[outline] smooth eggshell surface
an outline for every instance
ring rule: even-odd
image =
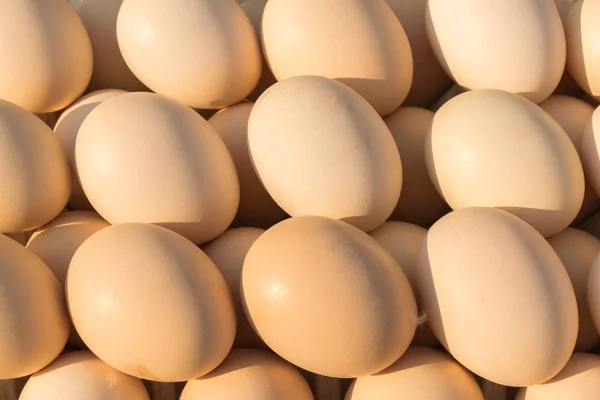
[[[411,346],[399,360],[387,369],[375,375],[360,377],[353,382],[345,396],[345,400],[403,399],[438,400],[458,399],[465,400],[484,400],[483,395],[474,377],[463,367],[449,356],[441,352],[430,348]]]
[[[559,234],[548,239],[549,243],[556,252],[561,260],[569,276],[574,289],[577,300],[579,315],[579,326],[578,339],[574,350],[583,352],[591,349],[598,343],[600,338],[591,318],[587,303],[587,284],[589,272],[594,261],[600,252],[600,240],[588,233],[578,229],[572,228],[567,228]]]
[[[254,170],[248,149],[248,121],[254,104],[250,102],[245,102],[224,109],[212,116],[208,121],[221,138],[227,147],[235,165],[239,180],[240,190],[240,201],[237,213],[233,223],[238,226],[245,226],[257,227],[266,229],[287,217],[286,213],[279,207],[266,190]]]
[[[553,0],[477,0],[429,0],[426,15],[427,32],[434,53],[448,74],[460,85],[469,89],[499,89],[519,94],[537,103],[548,97],[558,85],[564,70],[566,55],[565,37],[560,17]]]
[[[425,21],[425,13],[427,0],[386,0],[403,26],[410,44],[413,60],[413,79],[409,93],[402,105],[407,106],[427,107],[431,105],[444,94],[444,92],[452,86],[452,81],[438,62],[431,48],[427,35]]]
[[[59,355],[66,343],[69,333],[69,322],[62,287],[54,275],[34,253],[4,235],[0,235],[0,305],[0,324],[3,328],[0,332],[0,379],[11,379],[25,376],[38,371],[50,363]]]
[[[577,341],[578,319],[576,298],[569,276],[556,253],[538,232],[522,220],[504,211],[492,208],[475,207],[452,212],[439,220],[429,229],[418,274],[419,299],[434,333],[447,350],[464,366],[485,379],[502,385],[519,387],[541,383],[553,377],[565,366]]]
[[[244,260],[248,251],[254,242],[264,233],[263,229],[245,227],[230,229],[216,239],[206,244],[202,249],[211,259],[220,271],[225,279],[232,297],[236,312],[237,324],[236,339],[234,343],[234,347],[239,348],[264,348],[265,346],[262,341],[256,334],[248,322],[242,306],[240,290],[242,270]]]
[[[476,90],[459,95],[446,103],[436,113],[425,147],[426,162],[430,176],[438,190],[453,209],[481,206],[501,208],[525,220],[545,236],[557,234],[569,225],[577,215],[581,207],[584,195],[584,173],[576,150],[570,139],[557,122],[533,103],[517,95],[498,90]]]
[[[177,102],[160,95],[140,92],[123,94],[106,100],[96,107],[83,122],[77,136],[76,145],[76,166],[83,189],[94,209],[111,224],[132,222],[155,223],[176,231],[197,244],[209,241],[224,232],[235,216],[239,201],[239,186],[234,164],[225,144],[211,126],[197,113]]]
[[[88,351],[77,351],[63,354],[52,363],[44,369],[34,374],[27,382],[19,399],[24,400],[93,400],[97,399],[108,400],[150,400],[148,394],[141,380],[122,373],[109,366]]]
[[[248,145],[254,168],[270,195],[291,216],[320,215],[342,220],[367,231],[374,229],[388,218],[398,202],[402,184],[402,167],[400,157],[391,133],[381,118],[369,104],[354,91],[339,82],[326,78],[314,76],[297,76],[277,83],[263,93],[252,110],[248,124]]]
[[[258,238],[247,254],[242,271],[242,299],[249,321],[266,344],[283,358],[308,371],[325,376],[347,378],[372,374],[389,366],[403,354],[413,338],[417,321],[417,310],[413,293],[405,274],[391,255],[379,244],[365,233],[346,223],[325,217],[305,216],[286,220],[269,229]]]
[[[165,228],[148,224],[122,224],[105,228],[95,233],[80,246],[73,257],[68,271],[66,285],[67,300],[73,324],[85,343],[99,358],[120,371],[144,379],[168,382],[182,381],[202,376],[217,367],[226,357],[234,341],[236,324],[234,308],[225,280],[213,262],[195,245],[183,237]]]
[[[221,400],[245,400],[249,399],[274,400],[313,400],[313,396],[309,387],[300,372],[288,363],[269,352],[259,350],[241,349],[232,351],[226,359],[216,370],[205,376],[188,382],[183,390],[180,400],[216,399]]]
[[[23,109],[4,100],[0,100],[0,186],[4,194],[0,199],[0,232],[9,233],[35,229],[51,221],[65,208],[71,192],[71,180],[68,162],[59,140],[44,122]]]
[[[600,195],[600,112],[598,107],[593,113],[584,131],[581,143],[581,159],[587,180],[593,189],[596,195]]]
[[[117,19],[117,36],[120,49],[127,64],[138,78],[152,90],[195,108],[214,109],[232,105],[244,99],[255,88],[261,73],[261,55],[260,46],[252,25],[245,13],[234,0],[196,0],[192,2],[185,0],[124,0]]]
[[[515,400],[563,400],[567,399],[588,400],[593,400],[597,399],[600,392],[600,357],[594,354],[578,353],[574,353],[564,369],[560,373],[550,380],[542,384],[532,386],[520,389]]]
[[[422,246],[424,245],[427,234],[427,230],[419,226],[404,222],[388,221],[383,224],[369,234],[391,254],[405,273],[418,300],[419,296],[417,285],[417,270]],[[413,345],[428,346],[433,347],[439,345],[438,341],[427,324],[423,323],[418,325],[412,343]]]
[[[90,82],[88,86],[88,91],[93,91],[105,89],[120,89],[128,91],[143,91],[148,90],[131,71],[125,63],[117,42],[116,29],[117,15],[124,0],[69,0],[79,15],[88,33],[93,51],[93,70]]]
[[[384,0],[269,0],[265,8],[262,23],[262,42],[267,61],[276,78],[280,81],[297,75],[316,75],[336,79],[357,91],[382,115],[386,115],[398,108],[408,95],[413,75],[413,60],[409,41],[401,24]]]
[[[9,101],[35,113],[46,113],[59,110],[67,106],[81,95],[88,85],[92,73],[93,55],[89,37],[83,24],[76,12],[66,0],[0,0],[0,47],[5,55],[0,66],[0,98]]]
[[[600,257],[596,257],[590,269],[587,282],[587,301],[590,314],[596,330],[600,332]]]
[[[54,127],[54,131],[60,140],[64,151],[69,161],[71,168],[72,191],[69,201],[69,206],[77,210],[88,210],[92,211],[93,209],[81,187],[75,166],[75,145],[78,132],[84,120],[95,107],[105,100],[120,94],[126,93],[125,91],[116,89],[107,89],[90,93],[82,97],[62,112]]]
[[[433,121],[434,113],[425,109],[414,107],[401,107],[384,119],[393,136],[400,154],[402,164],[403,180],[402,189],[399,201],[390,218],[396,220],[408,222],[427,227],[449,211],[449,207],[436,190],[428,174],[425,159],[425,146],[426,138]]]

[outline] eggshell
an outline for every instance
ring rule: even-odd
[[[443,217],[430,228],[423,250],[417,276],[421,305],[427,314],[429,325],[444,347],[464,366],[485,379],[502,385],[519,387],[538,384],[552,378],[565,366],[573,350],[577,339],[578,321],[576,297],[568,275],[558,256],[540,234],[522,220],[504,211],[492,208],[474,207],[453,212]]]
[[[594,354],[578,353],[574,353],[564,369],[557,376],[545,383],[520,389],[515,400],[562,400],[566,399],[589,400],[597,399],[600,392],[600,357]]]
[[[471,400],[484,400],[483,395],[476,381],[468,371],[446,354],[436,350],[424,347],[411,346],[399,360],[387,369],[375,375],[360,377],[353,382],[345,396],[345,400],[401,399],[440,400],[452,399]]]
[[[185,238],[165,228],[148,224],[122,224],[105,228],[93,234],[77,249],[69,267],[66,283],[67,300],[72,320],[82,339],[94,354],[111,366],[127,374],[145,379],[167,382],[183,381],[204,375],[214,369],[224,360],[232,345],[235,335],[235,315],[234,308],[225,280],[210,258]]]
[[[0,0],[0,46],[4,55],[0,70],[0,99],[9,101],[35,113],[47,113],[64,108],[81,95],[88,84],[92,71],[92,50],[89,38],[82,22],[72,7],[65,0]]]
[[[183,235],[197,244],[209,241],[224,232],[235,216],[239,201],[239,186],[234,164],[226,146],[211,126],[195,112],[175,101],[157,94],[140,92],[123,94],[106,100],[96,107],[83,122],[77,136],[75,153],[77,169],[83,189],[94,209],[111,224],[132,222],[155,223],[169,228]]]
[[[579,314],[579,324],[578,339],[576,344],[575,351],[587,351],[592,348],[599,342],[600,338],[594,326],[587,304],[587,282],[590,269],[593,263],[600,251],[600,241],[590,234],[578,229],[572,228],[567,228],[562,232],[548,239],[550,244],[561,260],[569,276],[575,292]]]
[[[0,327],[0,379],[13,379],[31,374],[45,367],[59,355],[67,341],[69,333],[69,322],[62,289],[57,279],[41,260],[32,252],[6,236],[0,234],[0,305]]]
[[[388,115],[401,105],[409,93],[413,76],[413,62],[409,40],[401,24],[384,0],[269,0],[265,8],[262,23],[262,40],[265,57],[278,81],[298,75],[315,75],[336,79],[357,91],[382,115]]]
[[[291,365],[269,352],[259,350],[241,349],[232,351],[225,361],[216,370],[201,378],[189,381],[184,388],[180,400],[214,399],[227,400],[266,399],[289,400],[313,400],[313,396],[307,383],[299,372]]]
[[[427,5],[426,18],[426,29],[434,53],[444,69],[459,85],[469,89],[499,89],[519,94],[537,103],[548,97],[558,85],[564,70],[566,55],[565,37],[559,14],[553,0],[475,0],[430,0]]]
[[[134,74],[152,90],[193,107],[210,109],[226,107],[242,100],[255,88],[261,73],[261,55],[259,43],[251,23],[239,5],[232,0],[196,0],[192,2],[185,0],[125,0],[120,9],[117,21],[117,36],[119,46],[125,61]]]
[[[435,186],[453,209],[480,206],[501,208],[525,220],[545,236],[551,236],[563,230],[575,219],[581,207],[584,194],[584,175],[576,149],[560,125],[533,103],[519,96],[499,90],[478,90],[461,94],[443,105],[436,114],[426,142],[425,154],[428,171]]]
[[[405,106],[413,106],[428,107],[444,94],[446,90],[452,86],[452,81],[438,62],[432,50],[428,40],[425,23],[425,13],[427,0],[386,0],[404,28],[410,44],[413,60],[413,79],[409,93],[403,104]]]
[[[4,100],[0,100],[0,186],[4,195],[0,199],[0,232],[11,233],[35,229],[51,221],[62,211],[68,200],[71,190],[70,173],[67,159],[61,147],[59,139],[53,134],[51,129],[38,118],[21,108]]]
[[[239,226],[261,227],[265,229],[284,219],[287,215],[270,196],[260,181],[254,170],[248,150],[248,122],[254,103],[245,102],[227,108],[220,111],[208,120],[211,125],[219,135],[227,147],[235,164],[240,186],[240,195],[239,206],[233,223]]]
[[[569,50],[567,55],[566,66],[567,70],[582,89],[597,100],[600,100],[600,72],[597,72],[600,67],[600,50],[597,45],[597,38],[600,33],[600,28],[597,23],[597,17],[600,12],[600,0],[581,0],[573,6],[565,23],[565,33],[567,45]]]
[[[405,274],[390,254],[367,234],[343,222],[324,217],[304,216],[283,221],[263,233],[253,244],[245,258],[242,273],[242,301],[250,323],[267,345],[283,358],[308,371],[325,376],[347,378],[372,374],[389,366],[403,354],[414,335],[417,319],[417,309],[413,293]]]
[[[600,113],[598,107],[593,113],[584,131],[581,141],[581,161],[588,181],[596,195],[600,195],[600,132]]]
[[[148,394],[141,380],[122,373],[109,366],[88,351],[78,351],[63,354],[51,364],[44,369],[34,374],[27,382],[19,399],[24,400],[91,400],[95,399],[116,400],[150,400]]]
[[[438,193],[429,176],[426,165],[424,151],[426,138],[434,117],[434,112],[424,109],[415,107],[401,107],[384,119],[394,138],[402,161],[403,186],[399,201],[390,218],[395,220],[404,221],[427,227],[449,211],[449,207]]]
[[[418,288],[416,287],[417,269],[421,250],[427,234],[427,230],[419,226],[403,222],[387,221],[369,234],[393,256],[406,275],[412,288],[413,288],[416,298],[419,298]],[[412,343],[413,345],[428,346],[432,347],[440,345],[430,328],[426,323],[421,323],[417,327]]]
[[[261,181],[275,201],[291,216],[320,215],[343,220],[366,231],[376,228],[390,216],[398,201],[402,184],[402,164],[393,138],[384,122],[368,103],[355,92],[339,82],[326,78],[314,76],[298,76],[276,83],[264,93],[253,107],[248,124],[248,145],[251,159]]]
[[[589,271],[587,283],[587,301],[590,314],[596,330],[600,332],[600,257],[596,257]]]
[[[54,131],[60,140],[63,149],[69,161],[71,168],[71,174],[72,190],[69,205],[75,209],[80,210],[88,210],[92,211],[93,209],[81,187],[75,167],[75,143],[79,129],[84,120],[95,107],[103,101],[116,95],[126,93],[125,91],[116,89],[107,89],[90,93],[82,97],[65,110],[58,119],[54,127]]]
[[[215,264],[222,274],[226,281],[233,300],[236,312],[237,327],[236,338],[234,343],[234,347],[241,348],[265,348],[266,346],[256,334],[248,322],[243,310],[240,291],[242,268],[247,252],[255,241],[264,233],[263,229],[243,227],[231,229],[227,231],[216,239],[205,245],[202,249],[210,258]]]
[[[148,90],[131,71],[125,63],[117,42],[116,28],[117,16],[123,0],[69,0],[79,15],[89,35],[93,52],[93,71],[87,91],[93,91],[105,89],[120,89],[128,91],[144,91]]]

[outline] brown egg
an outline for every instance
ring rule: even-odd
[[[343,220],[368,232],[380,225],[388,218],[398,202],[402,183],[402,165],[393,137],[381,118],[369,104],[354,91],[339,82],[326,78],[314,76],[298,76],[276,83],[262,95],[253,108],[248,125],[248,145],[253,165],[260,179],[273,199],[291,216],[320,215]]]
[[[418,289],[416,285],[417,281],[417,270],[421,249],[425,241],[427,230],[419,226],[404,222],[388,221],[376,229],[370,232],[370,236],[374,238],[380,244],[393,256],[406,275],[417,299],[419,298]],[[412,343],[414,345],[434,347],[440,345],[427,323],[420,323],[417,327]]]
[[[262,184],[253,167],[248,150],[248,122],[254,103],[245,102],[227,108],[220,111],[208,120],[211,125],[223,140],[229,151],[235,164],[239,180],[240,190],[240,198],[238,210],[234,222],[237,226],[245,226],[258,227],[266,229],[287,217],[287,215],[270,196]]]
[[[600,100],[600,72],[597,72],[600,66],[600,51],[596,43],[596,39],[600,33],[599,27],[597,23],[597,16],[600,11],[600,0],[580,0],[573,6],[565,23],[565,33],[568,50],[566,65],[566,69],[582,89],[597,100]]]
[[[427,314],[429,324],[436,336],[444,346],[461,364],[485,379],[506,386],[527,386],[541,383],[555,376],[568,361],[576,342],[578,322],[576,297],[568,275],[558,256],[540,234],[522,220],[504,211],[492,208],[475,207],[452,212],[439,220],[429,230],[418,271],[418,285],[421,305]]]
[[[43,121],[21,108],[4,100],[0,100],[0,186],[4,194],[0,199],[0,233],[11,233],[35,229],[51,221],[64,209],[70,195],[71,185],[68,161],[61,147],[60,141]]]
[[[594,347],[599,341],[600,337],[594,326],[587,304],[587,282],[590,269],[594,261],[600,252],[600,241],[590,234],[578,229],[568,228],[555,236],[548,239],[549,243],[556,252],[561,260],[569,276],[574,289],[577,300],[579,315],[579,324],[578,339],[575,347],[575,351],[587,351]]]
[[[73,324],[87,346],[103,361],[122,372],[144,379],[167,382],[183,381],[204,375],[214,369],[224,360],[232,345],[235,335],[235,311],[225,280],[210,258],[185,238],[165,228],[148,224],[121,224],[102,229],[91,236],[77,249],[69,267],[66,283],[67,300]]]
[[[564,400],[568,399],[587,400],[593,400],[597,399],[600,392],[600,357],[594,354],[578,353],[574,353],[564,369],[560,373],[550,380],[542,384],[532,386],[520,389],[515,400]]]
[[[554,92],[556,94],[574,96],[579,97],[583,92],[579,87],[575,81],[565,68],[565,70],[562,77],[557,87]],[[560,16],[561,20],[564,25],[569,13],[573,6],[578,0],[554,0]]]
[[[384,0],[269,0],[265,8],[262,23],[262,40],[265,56],[273,73],[279,81],[298,75],[316,75],[336,79],[357,91],[382,115],[390,114],[405,100],[409,92],[413,75],[413,65],[410,44],[403,27]]]
[[[355,380],[346,394],[345,400],[403,399],[441,400],[450,399],[473,400],[484,400],[483,395],[474,377],[464,368],[449,356],[439,351],[424,347],[411,346],[399,360],[387,369],[375,375],[360,377]]]
[[[403,106],[410,106],[428,107],[443,95],[446,90],[452,86],[452,81],[438,62],[431,48],[427,35],[425,23],[425,13],[427,0],[387,0],[403,27],[409,40],[413,59],[413,69],[414,73],[411,88]]]
[[[285,220],[263,233],[251,247],[244,262],[242,273],[242,301],[251,324],[267,345],[283,358],[306,370],[320,375],[343,378],[357,377],[377,372],[389,366],[403,354],[413,338],[417,321],[417,310],[413,293],[405,274],[390,254],[367,234],[343,222],[324,217],[306,216]]]
[[[255,88],[261,73],[261,57],[260,46],[251,23],[241,8],[232,0],[196,0],[192,2],[185,0],[126,0],[121,7],[117,21],[117,35],[119,47],[128,66],[141,81],[154,91],[196,108],[214,109],[229,106],[241,101]]]
[[[67,341],[69,333],[69,322],[61,285],[52,273],[34,253],[4,235],[0,235],[0,305],[0,327],[0,379],[13,379],[31,374],[45,367],[59,355]]]
[[[112,89],[108,89],[90,93],[84,96],[74,103],[63,112],[57,121],[54,127],[54,131],[60,140],[64,151],[69,161],[71,168],[71,172],[72,190],[69,204],[73,209],[80,210],[93,210],[93,209],[81,187],[75,167],[75,144],[77,135],[80,127],[84,120],[94,108],[103,101],[107,99],[126,92],[122,90]]]
[[[434,113],[425,109],[414,107],[401,107],[384,119],[394,138],[402,161],[403,182],[401,195],[397,205],[390,218],[395,220],[404,221],[427,227],[449,211],[449,207],[438,193],[429,176],[426,165],[424,151],[426,138],[433,121]]]
[[[519,96],[499,90],[477,90],[461,94],[444,104],[436,114],[426,144],[425,153],[428,171],[438,190],[453,209],[480,206],[501,208],[525,220],[546,237],[556,234],[568,226],[575,218],[581,207],[584,194],[584,175],[576,149],[560,125],[533,103]]]
[[[242,3],[241,6],[253,25],[257,37],[261,37],[261,30],[262,18],[267,1],[268,0],[250,0]],[[276,80],[267,63],[263,57],[262,72],[259,81],[255,88],[246,98],[255,102],[261,94],[269,87],[276,83]],[[261,56],[262,54],[262,43],[261,45]]]
[[[581,159],[587,180],[593,189],[596,195],[600,195],[600,112],[598,107],[593,113],[584,131],[581,143]]]
[[[96,107],[84,121],[78,133],[76,144],[76,166],[84,191],[92,205],[102,217],[112,224],[132,222],[155,223],[169,228],[198,244],[209,241],[224,232],[235,216],[239,200],[239,186],[234,164],[225,144],[211,126],[193,110],[161,95],[140,92],[120,95],[106,100]]]
[[[548,97],[558,85],[564,70],[566,54],[565,38],[559,14],[552,0],[481,0],[474,2],[470,0],[429,0],[426,14],[426,23],[428,36],[436,57],[449,75],[460,85],[469,89],[499,89],[519,94],[537,103]]]
[[[44,369],[34,374],[27,382],[19,399],[24,400],[85,400],[89,399],[120,400],[150,400],[148,394],[141,380],[122,373],[109,366],[88,351],[76,351],[63,354],[51,364]]]
[[[210,257],[222,274],[226,281],[233,300],[236,312],[237,326],[236,338],[234,343],[234,347],[239,348],[264,348],[266,347],[262,340],[256,334],[248,322],[243,310],[240,291],[242,268],[247,252],[255,241],[264,233],[263,229],[243,227],[231,229],[227,231],[216,239],[203,246],[202,250]]]
[[[0,68],[0,99],[9,101],[35,113],[47,113],[59,110],[67,106],[81,95],[87,86],[92,72],[92,50],[89,38],[82,22],[72,7],[64,0],[0,0],[0,46],[4,55]]]
[[[590,269],[587,282],[587,301],[590,315],[597,331],[600,332],[600,257],[596,257]]]
[[[215,370],[209,374],[197,379],[191,380],[187,383],[182,393],[180,400],[216,399],[221,400],[274,399],[279,400],[313,400],[313,396],[307,383],[299,372],[293,366],[269,352],[258,350],[241,349],[233,350],[222,364]]]
[[[69,0],[79,15],[89,35],[93,52],[93,71],[87,91],[94,91],[104,89],[120,89],[128,91],[144,91],[148,90],[130,70],[124,60],[118,45],[116,33],[116,23],[119,10],[124,0]]]

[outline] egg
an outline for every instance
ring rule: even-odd
[[[148,90],[131,71],[125,63],[117,42],[116,29],[117,15],[124,0],[70,0],[71,5],[75,8],[83,23],[89,35],[93,52],[93,71],[87,91],[95,91],[105,89],[120,89],[128,91],[144,91]]]
[[[600,340],[599,335],[595,328],[589,311],[586,297],[587,295],[587,282],[590,269],[595,259],[600,253],[600,241],[590,234],[578,229],[572,228],[567,228],[562,232],[548,239],[550,244],[561,260],[569,276],[574,289],[578,307],[579,317],[579,324],[578,339],[575,347],[575,351],[583,352],[592,349]]]
[[[430,0],[427,5],[426,18],[426,26],[428,37],[434,53],[444,69],[458,84],[468,89],[498,89],[519,94],[537,103],[548,97],[558,85],[565,67],[566,51],[565,37],[559,14],[553,0],[483,0],[479,1],[465,0],[450,1],[444,0]]]
[[[191,380],[187,383],[182,393],[180,400],[194,400],[208,398],[223,400],[267,399],[288,400],[313,400],[313,396],[307,383],[299,372],[291,365],[271,353],[259,350],[240,349],[233,350],[222,364],[215,370],[209,374],[197,379]]]
[[[256,334],[248,322],[243,310],[240,291],[242,268],[247,252],[255,241],[264,233],[263,229],[244,227],[230,229],[216,239],[203,246],[202,249],[215,264],[222,274],[226,281],[235,306],[237,325],[236,338],[234,343],[234,347],[241,348],[264,348],[265,344],[262,341]]]
[[[139,378],[165,382],[179,382],[202,376],[217,367],[226,357],[234,340],[236,323],[233,303],[224,278],[209,257],[192,243],[180,235],[160,226],[133,223],[111,226],[94,233],[76,251],[69,266],[66,282],[67,303],[74,326],[88,348],[102,360],[117,370]]]
[[[484,400],[483,395],[476,381],[469,372],[449,356],[439,351],[425,347],[411,346],[401,358],[391,366],[375,375],[360,377],[353,381],[345,397],[346,400],[398,399],[402,398],[411,399],[434,400],[452,399],[471,400]]]
[[[538,384],[549,380],[565,366],[575,346],[578,329],[578,313],[575,293],[568,275],[560,259],[545,239],[531,226],[508,212],[492,208],[474,207],[452,212],[435,223],[428,232],[417,274],[418,289],[420,294],[419,303],[427,314],[428,322],[435,335],[456,360],[482,378],[502,385],[519,387]]]
[[[581,141],[581,159],[587,180],[597,196],[600,196],[600,147],[598,143],[600,140],[598,140],[600,128],[600,113],[598,107],[593,113],[584,131]]]
[[[569,50],[567,55],[566,66],[567,70],[581,88],[588,94],[598,100],[600,100],[600,73],[596,72],[600,65],[600,51],[596,44],[597,38],[600,33],[600,30],[596,22],[598,13],[600,12],[600,0],[579,0],[572,8],[565,22],[565,30],[566,42]]]
[[[149,400],[150,398],[141,380],[122,373],[109,366],[88,351],[76,351],[63,354],[51,364],[44,369],[34,374],[27,382],[19,399],[24,400],[80,400],[89,399],[140,400]]]
[[[431,129],[427,137],[425,149],[426,165],[433,183],[451,207],[456,210],[476,206],[494,207],[503,209],[525,220],[546,237],[559,233],[575,219],[581,207],[584,194],[584,177],[581,163],[574,145],[558,123],[536,105],[520,96],[503,91],[490,89],[483,89],[463,93],[444,104],[435,115]]]
[[[452,81],[438,62],[429,43],[425,23],[425,13],[427,0],[386,0],[404,28],[410,44],[413,60],[413,79],[409,93],[402,105],[410,106],[428,107],[443,95],[446,90],[452,86]]]
[[[328,377],[349,378],[372,374],[389,366],[403,354],[413,338],[417,321],[417,310],[413,293],[405,274],[391,255],[379,244],[365,233],[349,224],[326,217],[305,216],[286,220],[269,229],[256,240],[246,255],[242,271],[242,302],[250,323],[267,345],[281,357],[305,370]]]
[[[261,73],[261,57],[260,46],[251,23],[239,5],[233,0],[199,0],[191,2],[187,0],[124,0],[118,15],[116,30],[119,47],[126,63],[140,81],[156,92],[195,108],[214,109],[229,106],[239,102],[249,95],[257,84]]]
[[[265,91],[253,107],[248,124],[248,147],[254,168],[269,194],[290,216],[317,215],[343,220],[366,231],[374,229],[386,220],[397,205],[402,185],[402,165],[394,139],[382,119],[368,103],[354,91],[341,83],[331,79],[315,76],[296,76],[277,83]]]
[[[401,105],[409,93],[413,76],[413,61],[409,40],[404,29],[385,0],[269,0],[264,11],[262,23],[262,41],[264,53],[271,70],[278,81],[300,75],[316,75],[339,80],[358,92],[382,115],[389,114]]]
[[[412,288],[413,288],[416,298],[419,298],[416,275],[422,246],[424,245],[427,234],[427,230],[419,226],[403,222],[387,221],[369,234],[393,256],[406,275]],[[440,344],[426,323],[421,323],[417,327],[412,343],[414,345],[435,347]]]
[[[596,257],[590,268],[587,281],[587,303],[590,315],[597,331],[600,332],[600,257]]]
[[[6,236],[0,234],[0,305],[0,324],[3,328],[0,332],[0,379],[13,379],[31,374],[43,368],[50,363],[59,355],[66,343],[69,333],[69,322],[61,285],[45,264],[32,252]]]
[[[35,113],[47,113],[59,110],[67,106],[81,95],[88,85],[92,72],[92,48],[84,25],[72,7],[65,0],[1,0],[0,5],[1,12],[0,17],[0,46],[4,55],[0,70],[0,99],[6,100]]]
[[[234,164],[225,144],[206,120],[192,110],[175,101],[157,94],[137,92],[118,95],[102,102],[86,118],[78,131],[75,149],[75,163],[84,192],[95,210],[111,224],[134,222],[159,224],[180,233],[198,245],[213,239],[225,231],[235,216],[239,202],[239,186]]]
[[[597,398],[600,391],[600,357],[594,354],[578,353],[574,353],[564,369],[560,373],[550,380],[542,384],[532,386],[520,389],[515,400],[561,400],[565,399],[592,400]]]
[[[429,176],[426,165],[424,151],[426,138],[434,117],[434,112],[425,109],[414,107],[401,107],[384,119],[394,138],[402,161],[403,183],[401,194],[397,205],[391,215],[391,219],[408,222],[427,227],[449,211],[449,207],[438,193]]]
[[[227,147],[235,164],[240,186],[240,195],[239,206],[233,223],[239,226],[246,226],[257,227],[265,229],[284,219],[287,215],[270,196],[262,184],[253,167],[248,150],[248,121],[254,104],[250,102],[245,102],[227,108],[220,111],[208,120],[210,124],[219,135]]]
[[[95,107],[103,101],[116,95],[126,93],[125,91],[116,89],[107,89],[90,93],[82,97],[66,109],[59,117],[54,127],[54,131],[60,140],[63,149],[69,161],[71,168],[71,175],[72,189],[69,204],[73,209],[94,211],[81,187],[75,166],[75,143],[79,129],[84,120]],[[89,2],[84,3],[89,5]]]
[[[0,99],[0,186],[4,195],[0,199],[0,233],[10,233],[33,230],[51,221],[61,212],[67,203],[71,190],[70,172],[67,159],[58,139],[44,122],[20,107]]]

